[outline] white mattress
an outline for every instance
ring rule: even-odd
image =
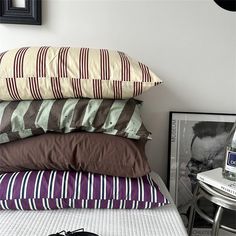
[[[17,235],[32,236],[37,235],[44,236],[61,231],[61,230],[72,231],[79,228],[83,228],[87,231],[90,231],[102,236],[172,236],[176,235],[181,236],[187,236],[187,234],[181,219],[175,206],[165,186],[160,178],[157,174],[152,173],[152,177],[159,185],[162,191],[171,202],[171,204],[156,209],[146,210],[117,210],[103,209],[67,209],[48,211],[0,211],[0,236],[4,235],[11,236]]]

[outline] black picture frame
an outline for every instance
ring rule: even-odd
[[[20,24],[37,25],[41,25],[41,0],[25,0],[25,7],[14,7],[12,3],[12,0],[0,0],[0,23],[15,24]]]
[[[192,203],[192,194],[194,186],[194,181],[189,174],[189,167],[191,171],[191,163],[195,164],[194,169],[197,162],[192,162],[195,156],[192,147],[194,141],[195,143],[196,134],[194,134],[193,128],[195,125],[195,133],[196,131],[196,123],[205,123],[206,127],[200,126],[206,129],[211,129],[224,130],[226,139],[226,135],[232,127],[236,119],[236,114],[228,113],[215,113],[193,112],[171,111],[169,113],[169,124],[168,159],[168,188],[173,199],[185,224],[186,228],[188,225],[188,216],[189,212],[188,208]],[[210,235],[210,225],[208,224],[197,215],[192,235]],[[212,128],[214,127],[206,122],[215,122],[217,128]],[[205,209],[210,214],[214,211],[210,205],[209,209]],[[209,140],[205,142],[205,146],[209,146]],[[214,163],[215,158],[212,154],[213,161]],[[221,147],[222,154],[224,147]],[[226,132],[224,127],[228,127]],[[221,154],[220,159],[224,158]],[[198,170],[202,168],[197,168]]]

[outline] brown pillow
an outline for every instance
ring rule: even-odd
[[[150,168],[145,153],[145,141],[131,140],[126,138],[97,133],[81,133],[77,132],[75,133],[63,134],[49,133],[21,140],[0,145],[0,172],[10,172],[30,170],[67,170],[84,171],[102,174],[126,177],[137,177],[142,176],[150,172]]]

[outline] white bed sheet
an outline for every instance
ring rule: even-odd
[[[6,235],[9,236],[19,235],[30,236],[46,236],[50,234],[58,232],[62,230],[71,231],[80,228],[96,233],[102,236],[182,236],[187,236],[187,234],[184,226],[176,208],[165,186],[158,174],[152,173],[152,177],[159,185],[162,191],[171,202],[171,204],[156,209],[146,210],[126,210],[94,209],[67,209],[48,211],[0,211],[0,236]]]

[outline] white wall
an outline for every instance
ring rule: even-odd
[[[148,92],[141,97],[144,101],[143,112],[143,118],[147,127],[153,132],[153,140],[147,144],[147,153],[153,169],[159,172],[165,181],[167,175],[168,117],[169,110],[184,111],[222,112],[236,113],[236,13],[226,11],[218,7],[213,0],[185,0],[122,1],[115,0],[111,1],[43,0],[43,26],[12,25],[0,24],[0,51],[21,46],[35,45],[84,46],[96,48],[106,48],[122,50],[132,56],[148,65],[163,79],[164,83]]]

